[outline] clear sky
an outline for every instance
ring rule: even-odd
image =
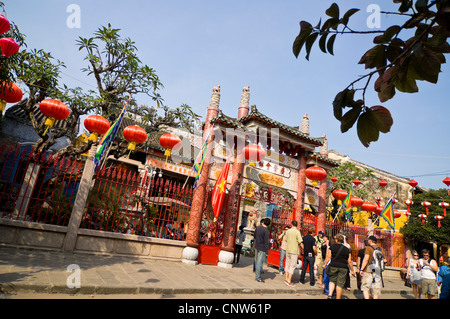
[[[419,81],[419,93],[411,94],[397,93],[393,100],[383,103],[392,113],[394,124],[390,133],[380,135],[379,140],[366,148],[360,143],[356,133],[356,125],[345,134],[340,133],[340,123],[333,117],[332,102],[336,94],[359,76],[366,73],[363,66],[357,64],[360,58],[372,45],[372,36],[337,36],[333,56],[322,53],[315,44],[308,62],[304,57],[304,51],[297,60],[292,52],[292,44],[299,31],[299,22],[304,19],[315,25],[321,16],[325,20],[325,11],[333,1],[249,0],[208,1],[204,0],[94,0],[40,0],[5,0],[7,18],[14,21],[27,36],[28,47],[49,51],[68,66],[63,71],[61,82],[73,87],[78,86],[94,90],[95,81],[79,70],[87,65],[74,43],[79,36],[90,37],[97,28],[108,23],[121,30],[120,35],[135,40],[140,60],[155,69],[165,87],[160,92],[167,105],[174,107],[186,103],[204,118],[214,85],[221,85],[220,107],[225,114],[236,117],[242,88],[250,85],[250,105],[255,104],[261,112],[287,125],[296,126],[300,125],[303,114],[307,113],[310,119],[310,132],[313,137],[328,136],[329,147],[356,160],[397,175],[414,179],[427,188],[446,188],[441,180],[450,175],[450,133],[449,128],[450,66],[444,63],[437,86]],[[395,11],[397,7],[390,0],[338,1],[341,13],[353,7],[362,9],[350,19],[350,26],[356,30],[368,30],[367,19],[371,13],[366,11],[369,4],[378,4],[383,11]],[[80,7],[80,28],[69,28],[66,22],[71,13],[66,10],[71,3]],[[399,18],[391,15],[381,17],[381,30],[393,24],[402,24]],[[368,106],[381,104],[370,89],[365,98]],[[144,96],[136,96],[138,103],[151,104],[150,100]]]

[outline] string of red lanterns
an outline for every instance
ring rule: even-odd
[[[44,124],[46,127],[44,134],[45,136],[49,128],[53,126],[56,120],[63,120],[67,118],[70,114],[69,110],[65,104],[58,100],[52,99],[45,99],[40,103],[39,108],[40,110],[47,118]]]

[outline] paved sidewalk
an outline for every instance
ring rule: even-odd
[[[264,266],[263,283],[256,282],[252,271],[253,258],[241,257],[240,263],[231,269],[226,269],[209,265],[189,265],[181,262],[143,258],[115,256],[110,256],[29,249],[0,246],[0,292],[10,294],[21,292],[83,294],[226,294],[248,294],[248,298],[257,298],[258,294],[284,294],[288,293],[314,295],[321,295],[324,290],[316,286],[310,287],[308,273],[306,285],[297,283],[294,287],[287,287],[284,283],[284,279],[275,268]],[[411,294],[410,288],[405,287],[400,279],[387,278],[382,294]],[[78,265],[81,279],[79,288],[69,288],[67,284],[76,283],[70,280],[76,272],[72,272],[72,265]],[[361,294],[356,289],[356,282],[353,277],[351,283],[352,290],[346,294]],[[294,281],[298,281],[300,274],[296,271],[294,275]]]

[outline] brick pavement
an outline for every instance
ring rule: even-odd
[[[0,246],[0,287],[3,293],[32,292],[40,293],[95,294],[246,294],[252,299],[257,294],[283,294],[290,293],[316,295],[322,294],[323,289],[316,286],[310,287],[307,273],[306,284],[297,284],[292,288],[284,285],[284,276],[279,275],[277,269],[264,265],[263,283],[256,282],[252,270],[253,258],[241,257],[241,263],[230,269],[226,269],[210,265],[190,265],[177,261],[173,261],[123,256],[111,256],[87,254]],[[411,293],[410,288],[406,288],[400,278],[386,278],[382,294],[400,294]],[[68,277],[76,273],[68,270],[69,265],[78,265],[81,280],[79,288],[69,288],[67,283]],[[356,289],[356,280],[352,278],[352,291],[347,293],[361,294]],[[294,280],[298,282],[299,272],[294,273]]]

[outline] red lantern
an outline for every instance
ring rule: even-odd
[[[135,150],[137,142],[138,143],[142,143],[146,141],[147,137],[147,133],[144,129],[140,127],[135,125],[131,125],[131,126],[126,127],[123,132],[123,134],[126,140],[130,142],[128,149],[131,151]]]
[[[378,216],[382,211],[383,211],[384,207],[378,206],[377,205],[375,212]]]
[[[422,221],[422,225],[427,217],[427,215],[425,214],[419,214],[418,217],[420,217]]]
[[[163,148],[165,148],[165,152],[166,160],[171,154],[171,150],[175,150],[181,147],[181,139],[177,136],[173,134],[165,134],[160,137],[160,143]]]
[[[415,188],[418,184],[418,182],[412,179],[413,180],[411,180],[407,183],[413,188]]]
[[[401,212],[397,210],[394,209],[394,218],[398,218],[401,217]]]
[[[442,182],[447,185],[448,188],[450,185],[450,177],[446,177]]]
[[[89,140],[93,141],[97,141],[98,137],[98,135],[102,135],[106,133],[109,129],[110,125],[109,121],[102,116],[98,115],[89,115],[84,121],[84,125],[87,130],[91,133]]]
[[[438,216],[433,217],[438,220],[438,228],[442,227],[441,226],[441,220],[445,218],[444,217],[440,215],[436,215]]]
[[[351,206],[353,207],[353,211],[357,211],[357,207],[361,207],[364,202],[362,199],[356,196],[352,196],[351,199]]]
[[[385,180],[381,180],[379,183],[379,185],[383,188],[388,184]]]
[[[427,217],[429,213],[428,208],[430,205],[431,207],[431,203],[426,201],[422,201],[424,202],[420,202],[422,203],[420,204],[426,208],[426,211]]]
[[[262,161],[265,157],[266,154],[264,150],[259,146],[255,144],[248,144],[243,150],[244,155],[245,159],[249,161],[249,166],[250,166],[254,167],[256,162]]]
[[[335,183],[339,180],[334,176],[331,178],[331,180],[334,184]]]
[[[21,101],[23,96],[23,92],[22,91],[16,84],[11,82],[9,83],[2,82],[1,86],[2,85],[4,85],[3,89],[0,93],[0,113],[4,111],[5,108],[7,103],[16,103]]]
[[[60,101],[52,99],[46,99],[41,102],[39,106],[40,110],[44,115],[48,117],[45,122],[45,124],[47,127],[44,133],[44,135],[46,134],[48,129],[53,126],[56,120],[62,120],[66,119],[69,115],[69,110],[65,104]]]
[[[407,222],[409,222],[409,216],[412,214],[408,211],[402,213],[407,216]]]
[[[364,211],[371,212],[375,212],[375,211],[377,207],[377,205],[373,203],[369,202],[364,202],[361,207]]]
[[[375,197],[373,198],[377,201],[377,205],[380,206],[380,203],[383,198],[381,197]]]
[[[305,172],[306,177],[311,180],[312,184],[313,185],[317,185],[318,181],[321,181],[325,179],[327,175],[326,170],[316,165],[309,167]]]
[[[359,181],[360,180],[356,178],[353,182],[354,185],[357,186],[361,184],[361,182]]]
[[[13,39],[9,38],[1,38],[0,41],[0,46],[3,57],[7,58],[8,57],[18,52],[19,48],[19,46]]]
[[[444,215],[446,218],[446,208],[449,207],[449,203],[445,202],[439,202],[439,204],[438,205],[443,208]]]
[[[2,34],[8,32],[10,29],[10,23],[7,18],[0,14],[0,34]]]
[[[405,200],[404,202],[407,206],[407,210],[409,214],[410,211],[410,206],[413,205],[413,201],[412,201],[408,199],[409,200]]]
[[[332,191],[332,196],[336,199],[338,200],[338,205],[341,205],[343,200],[346,198],[347,194],[347,192],[343,190],[339,189]]]

